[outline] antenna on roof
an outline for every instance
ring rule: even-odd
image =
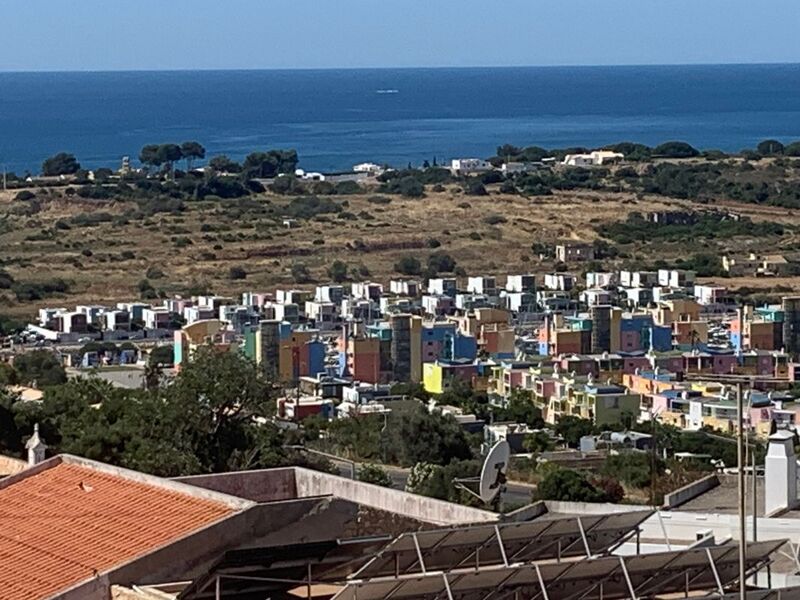
[[[487,504],[491,504],[505,489],[508,468],[510,460],[510,447],[507,441],[501,440],[493,445],[485,458],[479,478],[466,478],[454,479],[454,483],[458,488],[463,490]],[[477,485],[477,492],[466,484]]]

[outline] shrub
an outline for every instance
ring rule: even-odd
[[[369,483],[383,487],[392,487],[392,481],[387,472],[380,466],[373,464],[363,464],[358,472],[358,480],[362,482]]]
[[[14,200],[17,201],[27,201],[32,200],[36,197],[34,193],[28,190],[22,190],[15,195]]]
[[[429,256],[428,261],[428,268],[430,272],[435,273],[445,272],[446,273],[452,273],[456,267],[456,262],[449,254],[443,253],[434,253]]]
[[[483,218],[484,223],[491,225],[496,225],[508,222],[507,221],[507,218],[501,215],[491,214]]]
[[[480,181],[485,185],[495,184],[504,181],[504,177],[502,173],[496,170],[492,170],[485,173],[480,177]]]
[[[21,302],[39,300],[55,294],[67,293],[70,288],[70,284],[66,281],[59,278],[54,279],[41,282],[18,282],[13,285],[11,289],[15,294],[17,300]]]
[[[239,266],[233,266],[229,269],[228,278],[231,280],[241,280],[246,279],[247,273],[243,267]]]
[[[583,474],[572,470],[559,468],[548,473],[538,485],[536,493],[539,500],[552,500],[578,502],[602,502],[606,500],[605,493],[591,484]]]
[[[338,213],[342,212],[342,205],[329,198],[320,198],[316,196],[307,196],[303,197],[295,198],[283,209],[283,215],[287,217],[298,219],[310,219],[316,215]]]
[[[484,196],[489,195],[484,185],[479,179],[474,179],[467,182],[464,188],[464,192],[468,195],[475,196]]]
[[[291,268],[291,274],[294,282],[300,284],[312,282],[312,278],[309,270],[307,266],[301,263],[294,263]]]
[[[147,279],[160,279],[165,277],[164,271],[157,266],[153,265],[148,268],[145,275]]]
[[[0,289],[9,289],[13,286],[14,282],[14,278],[6,271],[0,268]]]
[[[416,258],[412,256],[404,256],[398,260],[394,267],[395,271],[404,275],[418,275],[421,273],[422,269],[420,261]]]
[[[353,195],[360,194],[364,191],[358,183],[354,181],[342,181],[335,184],[334,189],[335,193],[339,195]]]
[[[347,280],[348,272],[348,266],[343,262],[339,260],[335,260],[331,265],[328,270],[328,274],[331,280],[337,283],[341,283]]]

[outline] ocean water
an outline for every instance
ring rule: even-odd
[[[725,66],[590,67],[342,70],[52,73],[0,73],[0,163],[13,172],[36,171],[45,157],[59,151],[72,151],[86,167],[117,166],[123,154],[136,157],[143,144],[199,140],[211,154],[226,154],[238,160],[252,150],[285,147],[296,148],[306,169],[342,169],[367,160],[402,166],[436,157],[441,160],[459,156],[489,156],[500,143],[549,147],[592,146],[626,140],[652,144],[679,138],[700,147],[737,151],[770,136],[786,141],[800,139],[800,65],[741,65]]]

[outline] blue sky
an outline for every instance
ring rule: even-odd
[[[795,32],[800,21],[800,0],[280,0],[75,0],[3,0],[3,32],[0,36],[0,70],[70,70],[388,67],[441,66],[658,64],[711,63],[800,62],[800,36]]]

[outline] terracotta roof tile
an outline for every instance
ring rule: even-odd
[[[0,489],[0,596],[4,600],[30,600],[45,598],[214,522],[233,512],[235,508],[222,502],[204,498],[114,474],[87,465],[62,462],[40,472],[31,474]]]

